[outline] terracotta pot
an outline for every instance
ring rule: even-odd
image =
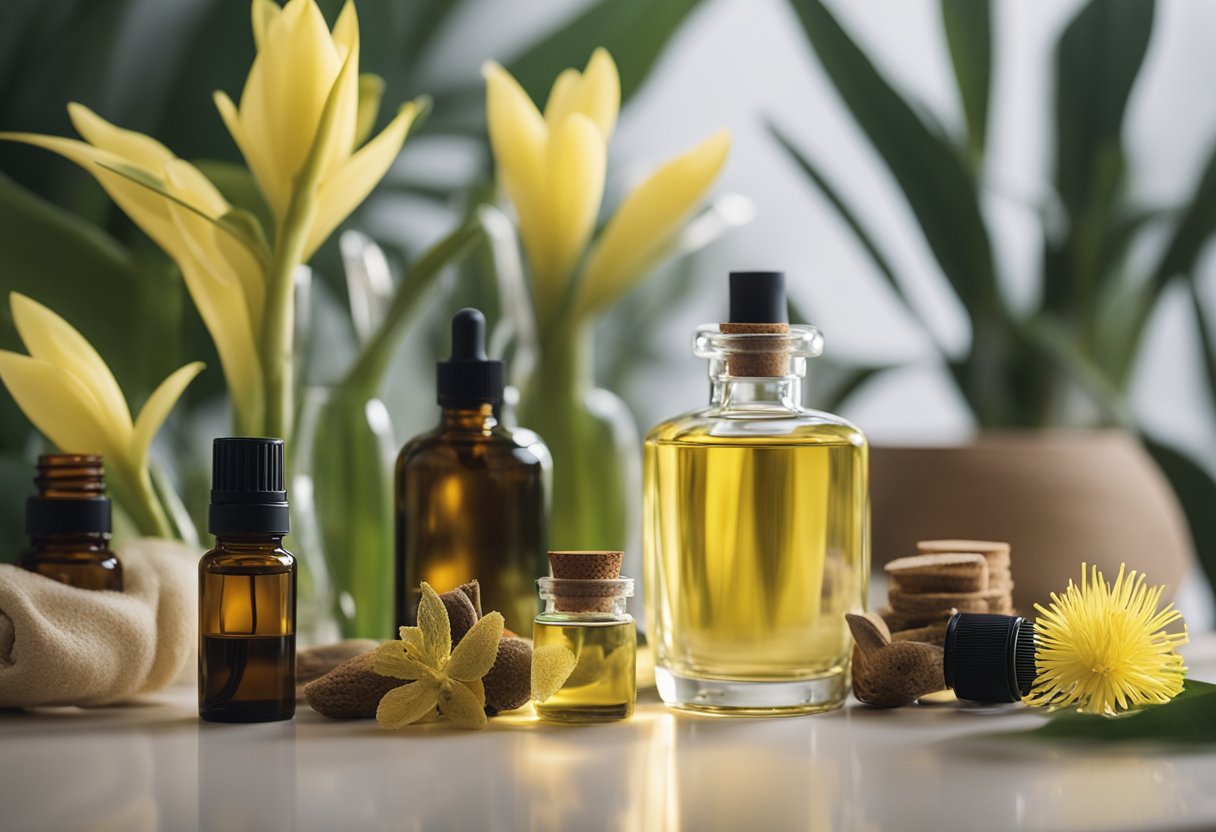
[[[1112,581],[1122,561],[1146,573],[1150,582],[1167,584],[1167,595],[1173,595],[1193,559],[1193,549],[1183,513],[1164,475],[1135,438],[1119,430],[982,433],[973,444],[954,447],[875,447],[871,454],[871,473],[874,568],[894,558],[914,553],[917,539],[976,538],[1011,542],[1015,605],[1024,613],[1078,577],[1082,561],[1097,565]]]

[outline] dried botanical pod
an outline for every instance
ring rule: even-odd
[[[470,595],[465,590],[463,586],[438,595],[447,612],[453,646],[459,643],[465,635],[481,617]]]
[[[500,712],[519,708],[528,702],[531,694],[531,681],[532,645],[531,640],[504,637],[500,640],[495,663],[483,679],[486,697],[486,711],[492,716]]]
[[[344,662],[323,676],[304,685],[304,698],[313,709],[325,716],[337,719],[365,719],[374,717],[380,700],[386,693],[402,684],[400,680],[376,674],[372,668],[372,653],[368,652],[354,657]]]

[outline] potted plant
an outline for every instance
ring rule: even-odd
[[[1016,308],[1007,300],[981,201],[990,193],[984,170],[993,49],[990,0],[941,0],[941,16],[965,118],[963,134],[953,134],[896,90],[819,0],[790,1],[829,79],[900,187],[925,240],[970,320],[971,346],[960,355],[941,348],[941,359],[981,429],[973,444],[950,448],[877,448],[873,458],[873,502],[876,562],[903,555],[921,537],[997,537],[1015,544],[1018,604],[1024,607],[1065,583],[1080,558],[1115,572],[1119,562],[1146,569],[1176,588],[1192,556],[1182,506],[1208,579],[1216,579],[1216,528],[1208,518],[1216,486],[1201,466],[1136,423],[1126,400],[1149,319],[1168,287],[1185,285],[1204,340],[1204,359],[1216,398],[1216,362],[1194,281],[1195,261],[1216,224],[1216,155],[1208,163],[1187,203],[1167,210],[1148,209],[1129,200],[1127,163],[1122,142],[1126,105],[1148,50],[1155,12],[1154,0],[1090,1],[1071,20],[1056,43],[1054,72],[1055,158],[1049,200],[1024,208],[1039,219],[1042,233],[1040,297],[1030,309]],[[915,314],[900,278],[885,256],[883,242],[804,149],[773,126],[772,133],[844,221],[896,295]],[[1129,254],[1135,242],[1149,232],[1164,233],[1165,244],[1147,272]],[[877,368],[857,368],[858,381],[874,376]]]

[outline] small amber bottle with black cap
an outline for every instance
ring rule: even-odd
[[[65,584],[85,589],[122,591],[123,576],[121,563],[109,547],[111,524],[111,504],[105,493],[103,458],[96,455],[50,454],[39,457],[35,482],[39,494],[28,498],[26,508],[26,529],[31,545],[18,561],[19,566]]]
[[[199,564],[200,643],[198,684],[200,718],[215,722],[263,722],[293,718],[295,709],[295,646],[296,564],[294,556],[282,547],[283,537],[290,532],[289,511],[285,487],[284,444],[279,438],[222,438],[214,440],[212,485],[209,529],[216,539],[215,548],[205,554]]]
[[[484,609],[502,612],[507,628],[517,633],[529,633],[536,612],[535,581],[547,572],[546,547],[548,451],[533,431],[506,429],[498,418],[504,390],[504,362],[487,358],[484,346],[485,318],[479,310],[468,308],[458,311],[451,320],[451,356],[437,367],[438,402],[441,408],[440,425],[408,442],[398,456],[395,475],[396,561],[396,607],[398,624],[415,623],[419,584],[424,581],[441,593],[477,578]]]

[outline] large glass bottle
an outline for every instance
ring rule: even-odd
[[[708,407],[654,426],[645,442],[644,542],[649,633],[656,652],[656,676],[661,697],[669,705],[688,709],[745,714],[809,713],[840,706],[848,691],[851,641],[843,615],[865,609],[869,558],[868,449],[863,432],[840,417],[802,407],[800,388],[807,358],[820,354],[823,340],[815,328],[788,325],[782,272],[752,272],[731,274],[731,322],[698,328],[695,353],[710,360],[711,398]]]
[[[396,615],[398,624],[415,624],[419,583],[425,581],[440,593],[477,578],[484,610],[502,612],[508,630],[528,634],[537,611],[534,582],[547,572],[546,550],[548,451],[535,433],[525,430],[508,431],[496,416],[503,397],[503,362],[487,359],[484,347],[484,317],[477,309],[462,309],[452,319],[452,355],[438,367],[438,398],[442,411],[439,426],[407,442],[398,457],[395,476],[396,556]]]

